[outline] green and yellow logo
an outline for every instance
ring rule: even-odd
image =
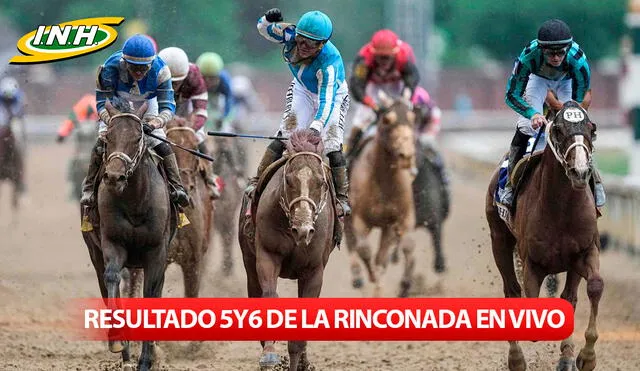
[[[42,25],[20,38],[17,43],[17,48],[23,55],[16,55],[8,63],[13,64],[26,64],[45,63],[73,58],[99,51],[111,45],[117,38],[117,31],[108,25],[119,25],[124,21],[124,17],[98,17],[77,20],[49,26]]]

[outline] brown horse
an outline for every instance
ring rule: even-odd
[[[10,121],[4,125],[0,125],[0,181],[5,180],[11,182],[13,186],[12,199],[12,207],[14,216],[16,215],[19,205],[19,197],[23,190],[23,171],[24,173],[23,155],[12,129]]]
[[[416,153],[414,134],[415,115],[409,102],[402,98],[391,101],[386,95],[383,100],[383,112],[377,122],[377,132],[372,140],[364,144],[361,152],[350,166],[350,201],[352,205],[352,214],[345,219],[345,231],[347,246],[350,252],[354,288],[363,287],[363,279],[358,257],[363,261],[368,272],[369,279],[374,285],[374,296],[382,296],[382,277],[389,261],[391,251],[400,245],[405,256],[405,266],[399,296],[407,296],[412,283],[412,275],[415,267],[414,242],[406,233],[415,228],[415,213],[412,184],[415,177],[414,172]],[[367,238],[373,227],[381,228],[382,232],[378,251],[374,260]]]
[[[264,173],[274,173],[270,179],[261,179],[255,196],[259,202],[252,207],[248,196],[244,197],[240,215],[239,240],[247,277],[248,296],[254,298],[276,298],[278,277],[298,280],[298,296],[302,298],[318,298],[322,287],[324,269],[335,246],[334,236],[335,210],[331,188],[332,181],[328,167],[322,160],[323,146],[320,138],[313,135],[310,130],[301,130],[293,133],[287,144],[288,153],[279,164],[283,166],[272,172],[267,169]],[[306,357],[306,341],[289,341],[288,348],[290,359],[289,370],[307,369],[308,363]],[[264,341],[262,354],[259,363],[264,369],[279,364],[279,357],[275,351],[274,341]],[[252,216],[246,216],[248,207],[253,209]],[[266,186],[261,187],[266,180]]]
[[[226,182],[221,192],[221,197],[216,203],[214,226],[222,240],[223,254],[223,260],[222,271],[225,276],[230,276],[233,272],[233,254],[234,240],[237,235],[236,228],[237,228],[235,216],[241,201],[242,191],[239,181],[239,177],[238,170],[231,159],[235,160],[239,158],[238,154],[240,149],[236,148],[238,143],[230,138],[214,138],[216,146],[216,157],[217,161],[214,165],[214,171],[218,175]]]
[[[203,265],[211,237],[212,227],[213,207],[202,172],[202,166],[211,166],[187,152],[174,147],[174,151],[179,168],[182,181],[191,198],[191,205],[182,210],[190,223],[177,230],[176,234],[171,243],[168,255],[167,264],[176,263],[180,266],[183,274],[184,297],[198,297],[200,288],[202,274],[204,269]],[[195,132],[186,119],[176,117],[167,124],[166,129],[167,138],[174,143],[193,150],[197,150],[198,140]],[[130,276],[127,282],[126,290],[129,297],[137,297],[142,278],[139,269],[130,270]]]
[[[595,204],[588,184],[591,176],[590,163],[594,149],[595,125],[589,119],[586,111],[576,102],[568,101],[546,128],[546,147],[538,157],[539,165],[529,171],[518,192],[517,206],[512,221],[509,225],[499,216],[494,197],[498,176],[497,171],[492,177],[486,199],[486,214],[491,233],[492,247],[495,261],[503,279],[505,297],[521,297],[521,290],[514,268],[513,252],[516,246],[523,263],[524,292],[526,297],[538,297],[543,280],[548,275],[567,271],[567,279],[561,297],[570,302],[575,309],[577,301],[577,290],[582,277],[587,281],[587,292],[591,305],[591,312],[588,327],[585,333],[586,343],[574,362],[574,344],[571,336],[560,344],[561,356],[557,370],[572,370],[577,366],[581,370],[594,370],[596,363],[594,346],[598,337],[596,326],[597,312],[604,285],[599,272],[599,255],[600,245]],[[526,370],[526,363],[521,349],[516,341],[510,341],[508,364],[510,370]]]
[[[148,153],[144,138],[141,116],[147,110],[146,102],[134,113],[130,113],[125,105],[117,109],[107,101],[106,108],[111,117],[105,137],[106,146],[105,153],[104,174],[98,186],[96,211],[99,216],[99,224],[94,223],[92,231],[82,231],[96,272],[102,296],[110,309],[115,311],[120,292],[121,271],[125,268],[142,268],[144,272],[143,297],[148,298],[160,298],[162,293],[168,248],[175,230],[175,213],[172,213],[167,185],[156,164]],[[138,370],[149,370],[155,362],[155,344],[151,341],[144,341],[138,364]],[[109,350],[114,353],[122,352],[123,370],[132,370],[128,342],[109,340]]]

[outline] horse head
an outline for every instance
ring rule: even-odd
[[[548,126],[546,136],[548,145],[557,160],[563,167],[574,188],[581,189],[586,187],[591,175],[591,165],[593,149],[593,142],[596,136],[596,124],[591,121],[588,116],[586,110],[574,101],[568,101],[563,106],[561,110],[557,112],[555,116]]]
[[[289,220],[290,227],[296,246],[305,247],[311,243],[315,230],[314,226],[316,220],[326,205],[329,192],[328,178],[322,156],[324,148],[321,138],[313,135],[311,130],[306,129],[293,132],[287,143],[287,149],[289,153],[289,157],[284,167],[283,174],[283,186],[280,204]]]
[[[414,128],[416,116],[410,100],[405,97],[401,97],[393,99],[381,91],[379,95],[380,101],[380,113],[378,119],[378,128],[377,133],[381,146],[390,154],[393,159],[392,167],[406,169],[411,167],[415,162],[416,151],[414,137]]]
[[[166,135],[172,142],[188,149],[197,150],[198,146],[198,137],[189,120],[176,116],[166,125]],[[185,151],[174,151],[179,168],[181,177],[184,187],[191,191],[195,189],[196,185],[196,175],[198,172],[199,161],[197,157]]]
[[[117,194],[121,194],[126,187],[129,178],[141,162],[146,147],[144,137],[141,117],[147,109],[147,104],[146,102],[139,108],[134,113],[129,105],[116,99],[115,105],[108,101],[105,106],[111,118],[107,124],[108,127],[104,138],[106,145],[105,157],[106,155],[105,170],[103,178],[105,184],[113,189]]]

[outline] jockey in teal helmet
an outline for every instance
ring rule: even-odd
[[[147,36],[140,34],[136,34],[127,39],[122,50],[117,51],[110,56],[98,70],[96,93],[96,106],[100,119],[99,136],[92,152],[89,171],[83,183],[83,193],[80,201],[82,205],[89,205],[94,202],[93,197],[94,183],[97,173],[102,163],[102,154],[104,150],[104,143],[102,137],[106,132],[110,117],[105,105],[107,100],[112,100],[117,97],[128,102],[138,109],[146,100],[149,106],[143,117],[145,133],[150,133],[162,138],[167,138],[163,128],[175,113],[175,105],[174,94],[171,83],[171,73],[168,67],[162,59],[156,56],[155,46]],[[146,136],[147,146],[164,158],[163,163],[171,188],[171,196],[173,201],[183,206],[187,206],[189,202],[188,196],[181,182],[175,154],[168,144],[152,137]]]
[[[258,21],[257,27],[260,34],[268,40],[277,43],[283,44],[283,55],[293,76],[293,80],[286,94],[286,104],[282,122],[277,135],[288,137],[294,129],[310,129],[323,138],[325,151],[331,166],[339,205],[338,212],[347,216],[350,212],[348,201],[348,182],[346,170],[346,161],[342,152],[344,129],[344,118],[349,106],[348,89],[343,62],[340,52],[329,40],[333,32],[332,22],[326,14],[316,10],[305,13],[295,25],[283,22],[281,11],[275,8],[268,11]],[[258,176],[272,163],[282,156],[285,146],[280,140],[275,140],[269,146],[259,165]],[[290,117],[295,117],[296,128],[289,127]],[[254,184],[257,178],[253,178],[250,184]]]

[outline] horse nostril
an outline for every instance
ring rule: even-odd
[[[315,231],[313,228],[311,228],[308,233],[308,238],[310,241],[313,236]]]
[[[127,178],[123,175],[121,175],[118,177],[118,181],[121,182],[125,181],[126,179]]]
[[[292,231],[294,235],[298,235],[298,229],[296,227],[292,227]]]

